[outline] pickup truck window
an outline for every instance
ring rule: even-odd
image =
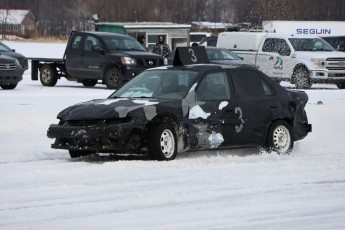
[[[92,36],[87,36],[85,41],[84,48],[85,51],[92,51],[92,48],[95,47],[100,47],[101,49],[101,42],[96,37]]]
[[[80,43],[82,36],[80,35],[76,36],[75,36],[73,40],[70,48],[74,50],[75,50],[79,49],[80,45]]]
[[[322,39],[316,38],[289,38],[289,40],[295,51],[334,51],[334,49],[332,46]]]
[[[269,52],[278,53],[283,56],[288,56],[291,54],[291,50],[287,43],[284,39],[268,38],[267,38],[264,43],[262,50],[264,52]]]

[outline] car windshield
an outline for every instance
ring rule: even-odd
[[[169,99],[180,99],[184,98],[195,81],[198,73],[194,71],[170,70],[156,70],[152,71],[147,71],[142,73],[130,81],[109,97],[110,98],[146,98]]]
[[[12,51],[9,47],[2,43],[0,43],[0,52],[12,52]]]
[[[335,51],[333,47],[325,41],[323,39],[315,38],[289,38],[289,40],[296,52],[297,51]]]
[[[108,36],[110,37],[104,37],[104,40],[110,51],[120,51],[118,50],[127,51],[141,51],[146,52],[145,48],[137,41],[134,39],[127,37],[112,37]]]
[[[206,49],[206,50],[209,60],[241,60],[237,55],[232,52],[225,49]]]

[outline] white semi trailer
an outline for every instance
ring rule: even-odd
[[[262,24],[263,30],[267,32],[272,32],[284,34],[295,35],[310,35],[319,36],[326,40],[330,44],[337,50],[345,52],[345,21],[263,21]]]

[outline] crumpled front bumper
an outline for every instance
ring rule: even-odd
[[[58,124],[51,124],[47,132],[47,136],[50,138],[55,138],[55,142],[51,146],[51,148],[73,150],[80,150],[102,152],[125,152],[123,151],[135,152],[140,150],[142,143],[142,137],[141,132],[139,132],[132,123],[116,124],[108,124],[104,121],[100,121],[93,125],[77,126],[72,126],[66,122],[62,125]]]

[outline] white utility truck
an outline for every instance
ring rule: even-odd
[[[265,32],[271,32],[287,34],[294,35],[312,35],[319,36],[325,39],[329,43],[337,50],[345,52],[345,21],[281,21],[262,21],[262,27]]]
[[[225,48],[234,52],[247,61],[258,66],[260,70],[277,81],[287,80],[296,85],[296,88],[303,89],[307,89],[311,87],[312,83],[335,83],[340,89],[345,89],[345,53],[336,51],[334,48],[321,38],[314,36],[295,36],[273,33],[257,32],[221,32],[218,37],[217,47]]]

